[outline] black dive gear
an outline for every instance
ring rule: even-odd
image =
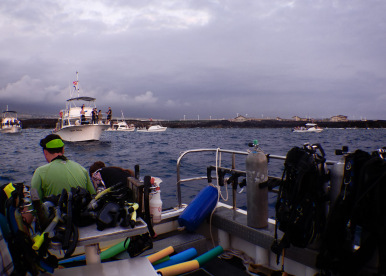
[[[48,250],[49,240],[45,239],[43,243],[38,249],[34,250],[33,247],[34,241],[33,241],[29,231],[29,225],[24,224],[21,213],[25,211],[24,208],[26,207],[24,197],[24,193],[29,191],[24,188],[24,183],[9,183],[0,187],[0,224],[2,233],[6,242],[13,261],[14,270],[11,275],[27,275],[28,273],[34,276],[39,274],[42,271],[49,271],[51,274],[58,265],[57,258],[49,253]]]
[[[298,247],[304,248],[319,238],[324,229],[325,217],[325,205],[327,198],[325,187],[328,177],[325,172],[324,167],[325,159],[323,150],[319,144],[313,145],[305,144],[302,148],[294,147],[287,153],[284,165],[285,167],[275,208],[276,212],[275,239],[271,247],[272,251],[277,254],[277,261],[279,264],[279,257],[284,248],[288,248],[292,245]],[[279,241],[277,237],[277,228],[284,232],[283,236]]]
[[[386,193],[386,160],[376,152],[370,154],[361,150],[356,151],[345,155],[345,165],[342,184],[339,196],[336,199],[327,219],[326,229],[323,235],[320,251],[317,257],[316,266],[322,270],[323,275],[353,275],[362,274],[367,263],[378,253],[378,275],[386,275],[386,240],[385,236],[386,224],[386,202],[383,197]],[[354,244],[361,246],[357,249],[354,249]],[[358,243],[357,238],[360,239]]]
[[[101,231],[107,228],[114,227],[117,225],[118,219],[120,216],[120,207],[117,203],[111,202],[107,202],[101,209],[98,213],[96,220],[97,229]]]

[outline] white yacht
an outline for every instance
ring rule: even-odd
[[[101,118],[97,118],[93,122],[92,117],[92,112],[95,107],[96,110],[96,98],[84,96],[79,96],[78,73],[77,74],[77,80],[73,82],[74,92],[77,92],[78,96],[76,97],[72,97],[72,93],[70,94],[71,98],[67,100],[65,109],[60,111],[60,115],[56,127],[53,131],[53,133],[60,135],[63,140],[71,142],[86,141],[99,140],[103,131],[109,128],[109,125],[102,122]]]

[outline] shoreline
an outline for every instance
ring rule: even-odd
[[[152,121],[130,120],[125,120],[129,124],[134,124],[136,127],[141,126],[146,126],[150,124],[160,124],[163,126],[170,128],[293,128],[299,126],[304,126],[308,121],[281,120],[271,119],[263,119],[261,120],[249,120],[241,122],[226,120],[196,120],[184,121],[178,120]],[[317,123],[319,127],[326,128],[386,128],[386,120],[368,120],[364,121],[358,120],[353,120],[338,122],[334,122],[322,120],[314,120],[313,122]],[[20,120],[24,129],[30,128],[47,129],[54,129],[57,121],[57,119],[34,118],[36,119],[24,119]]]

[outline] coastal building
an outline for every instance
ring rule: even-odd
[[[302,118],[298,116],[293,116],[292,119],[296,121],[306,121],[309,119],[305,118]]]
[[[330,119],[331,122],[346,122],[348,121],[348,117],[343,115],[335,115],[337,116],[332,116]]]

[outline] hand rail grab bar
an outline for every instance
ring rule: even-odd
[[[206,152],[210,152],[227,153],[232,154],[232,167],[231,169],[223,167],[217,167],[220,169],[225,169],[236,172],[246,172],[244,171],[236,170],[235,165],[235,155],[246,155],[250,154],[248,152],[231,150],[227,150],[218,148],[203,148],[201,149],[195,149],[189,150],[182,152],[177,160],[177,192],[178,208],[182,207],[181,187],[181,183],[196,180],[200,180],[207,179],[207,176],[203,176],[184,179],[181,179],[180,165],[182,160],[186,155],[191,153]],[[270,159],[285,160],[285,156],[267,154],[268,161]],[[326,160],[326,165],[334,165],[337,161],[332,161]],[[233,193],[233,203],[235,208],[235,193]]]

